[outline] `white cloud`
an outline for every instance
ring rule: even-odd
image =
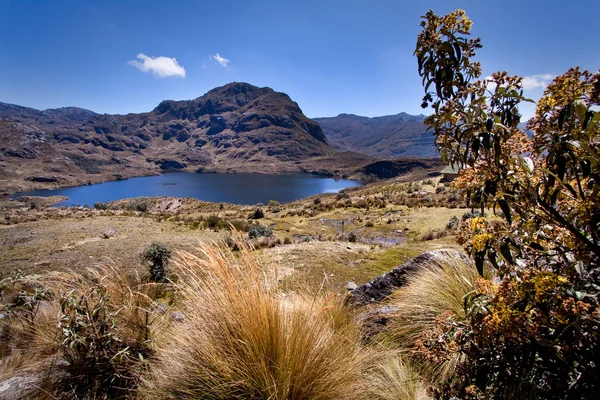
[[[549,74],[538,74],[524,77],[522,82],[523,84],[523,89],[528,90],[538,88],[544,89],[556,76]]]
[[[147,56],[141,52],[136,58],[141,61],[133,60],[127,63],[144,72],[152,72],[154,76],[162,78],[165,77],[175,76],[184,77],[187,75],[184,67],[178,64],[177,59],[161,56],[155,57]]]
[[[226,69],[229,62],[230,64],[230,60],[223,57],[222,57],[217,53],[216,55],[210,56],[210,58],[217,62],[222,66]]]

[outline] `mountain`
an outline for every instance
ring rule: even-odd
[[[63,186],[157,173],[161,171],[182,170],[273,172],[298,171],[304,160],[315,158],[325,159],[335,153],[330,147],[319,125],[304,115],[298,105],[285,94],[243,83],[232,83],[212,90],[195,100],[183,101],[163,101],[149,113],[121,115],[100,115],[88,110],[72,107],[42,110],[0,103],[0,179],[7,183],[2,189],[6,193],[29,188]]]
[[[349,114],[341,114],[336,117],[322,118],[314,118],[321,126],[332,148],[338,151],[354,151],[378,158],[417,157],[437,157],[432,132],[426,132],[426,128],[423,122],[425,115],[411,115],[404,113],[400,114],[370,118]]]

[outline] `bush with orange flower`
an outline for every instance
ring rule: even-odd
[[[460,167],[462,172],[453,186],[464,191],[473,209],[501,211],[503,222],[492,224],[484,216],[467,221],[459,227],[459,241],[474,259],[480,272],[486,262],[497,271],[498,281],[493,290],[475,291],[464,300],[469,321],[459,337],[448,332],[458,325],[445,322],[439,326],[454,343],[436,348],[454,349],[466,356],[459,368],[459,379],[432,389],[438,397],[456,396],[463,398],[590,398],[599,392],[600,324],[598,301],[600,290],[600,112],[600,74],[574,68],[554,79],[538,102],[535,115],[527,124],[534,133],[530,139],[520,127],[519,103],[532,101],[523,96],[522,78],[499,71],[480,81],[481,65],[471,60],[482,43],[469,37],[472,23],[461,9],[444,16],[438,16],[430,10],[423,18],[415,52],[425,89],[422,107],[432,106],[434,113],[425,120],[436,136],[436,143],[444,160]],[[423,339],[422,347],[434,342]]]

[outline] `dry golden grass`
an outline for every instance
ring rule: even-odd
[[[284,296],[278,290],[275,271],[265,271],[240,240],[241,250],[237,256],[230,251],[204,245],[199,248],[201,257],[182,252],[174,263],[178,275],[177,304],[186,319],[183,323],[172,323],[162,339],[155,343],[156,357],[153,361],[150,375],[146,378],[142,396],[152,399],[172,398],[185,399],[341,399],[355,397],[355,390],[360,382],[361,352],[358,333],[354,324],[335,297],[305,297],[301,295]]]
[[[379,361],[377,361],[367,373],[367,379],[368,383],[366,391],[366,398],[376,400],[422,400],[429,399],[426,392],[427,384],[423,380],[416,369],[409,364],[409,362],[403,360],[401,355],[396,352],[390,352],[390,354],[384,354]]]
[[[399,289],[391,296],[390,305],[395,306],[396,311],[391,315],[391,322],[386,328],[384,335],[387,341],[407,352],[413,351],[415,345],[422,337],[423,332],[432,330],[438,326],[439,316],[445,313],[451,313],[455,319],[460,320],[465,317],[464,304],[464,299],[467,294],[474,290],[474,284],[480,277],[473,263],[465,256],[453,251],[441,251],[438,256],[423,265],[407,276],[407,284]],[[460,359],[460,354],[455,354],[440,363],[432,363],[427,368],[432,380],[437,381],[444,381],[451,378]]]

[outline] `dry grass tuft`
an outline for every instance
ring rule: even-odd
[[[422,400],[429,399],[426,392],[427,386],[418,373],[408,362],[403,361],[400,354],[392,352],[391,354],[387,354],[370,369],[367,375],[368,384],[367,389],[366,398],[377,400]]]
[[[185,318],[184,322],[173,322],[161,341],[156,341],[156,357],[141,394],[147,398],[210,399],[340,399],[356,397],[355,390],[360,381],[361,352],[358,333],[353,322],[334,298],[314,297],[310,298],[299,295],[285,296],[278,291],[276,271],[265,271],[252,255],[242,240],[238,240],[239,251],[235,253],[213,246],[202,245],[199,249],[201,257],[181,252],[173,264],[180,279],[176,295],[178,305]]]
[[[460,320],[465,318],[464,299],[467,294],[474,290],[474,284],[480,277],[475,267],[471,261],[456,251],[445,251],[442,255],[412,272],[407,276],[407,284],[399,289],[391,296],[390,305],[394,306],[396,311],[390,316],[391,320],[384,333],[385,338],[399,348],[408,352],[413,352],[417,343],[422,339],[425,332],[431,332],[439,325],[441,317],[451,315],[453,319]],[[433,381],[442,381],[451,378],[457,364],[460,360],[460,354],[454,353],[449,357],[439,362],[431,362],[428,369]]]

